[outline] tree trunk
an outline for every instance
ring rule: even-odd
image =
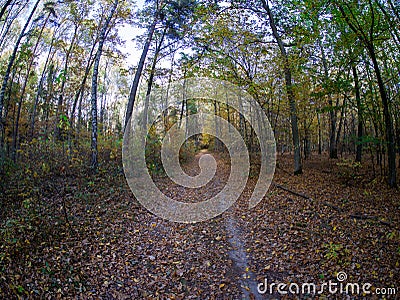
[[[342,127],[345,127],[345,125],[343,124],[345,121],[345,114],[346,98],[347,96],[345,95],[344,97],[343,104],[341,108],[339,123],[337,132],[335,140],[336,146],[335,145],[336,153],[337,155],[337,150],[339,145],[341,132],[342,132]],[[344,134],[343,141],[342,145],[343,145],[345,138],[345,128],[343,130]],[[343,149],[341,151],[341,156],[343,152]],[[338,107],[338,101],[336,107]],[[343,146],[341,147],[343,148]]]
[[[318,154],[321,155],[322,153],[322,135],[321,128],[320,115],[318,111],[317,113],[318,129]]]
[[[107,87],[106,89],[107,74],[108,62],[107,60],[104,70],[103,83],[103,87],[101,95],[100,108],[100,126],[99,131],[100,133],[104,133],[105,132],[104,119],[105,112],[105,108],[107,101]]]
[[[67,78],[68,67],[70,55],[72,51],[77,34],[79,25],[77,24],[76,23],[73,36],[71,42],[70,46],[67,51],[65,60],[64,65],[64,71],[65,77],[62,81],[60,90],[60,94],[58,100],[56,111],[56,117],[55,132],[54,136],[55,140],[59,139],[60,137],[60,132],[58,124],[60,115],[63,111],[63,102],[65,85]]]
[[[298,128],[297,111],[295,99],[292,87],[292,75],[290,67],[288,55],[287,54],[282,40],[279,34],[271,11],[266,0],[262,0],[263,7],[266,10],[269,17],[271,29],[272,29],[273,35],[278,44],[282,57],[284,61],[284,66],[285,82],[290,109],[290,116],[291,122],[293,143],[294,149],[294,174],[296,175],[302,173],[302,167],[301,160],[299,132]]]
[[[6,11],[7,7],[11,4],[12,0],[7,0],[5,4],[3,6],[0,12],[0,20],[1,20]]]
[[[93,171],[97,171],[98,163],[98,158],[97,135],[97,126],[98,128],[97,120],[97,83],[100,60],[104,43],[106,36],[107,30],[116,9],[118,4],[119,0],[115,0],[112,7],[110,12],[102,29],[100,33],[98,49],[95,57],[93,71],[92,79],[91,100],[92,131],[91,138],[91,166]]]
[[[94,43],[91,49],[83,78],[78,90],[75,95],[73,105],[70,114],[71,124],[71,128],[74,124],[75,116],[75,111],[77,106],[80,101],[82,95],[83,95],[85,87],[86,82],[89,75],[90,69],[92,68],[94,61],[92,58],[96,43]]]
[[[336,113],[333,106],[333,102],[331,93],[328,90],[328,103],[330,111],[329,110],[330,124],[330,131],[329,158],[333,159],[337,159],[338,158],[337,151],[337,142],[335,138],[336,130]],[[324,70],[325,83],[328,84],[329,77],[328,68],[325,52],[322,45],[321,41],[319,40],[319,44],[321,52],[322,61]]]
[[[146,94],[145,103],[143,115],[143,126],[144,130],[147,130],[148,114],[148,110],[151,92],[155,74],[155,70],[160,50],[166,33],[167,27],[165,27],[158,43],[156,47],[151,67],[149,79],[148,81]]]
[[[48,64],[53,55],[52,50],[54,45],[55,37],[55,32],[54,32],[49,50],[41,76],[38,84],[37,91],[34,102],[31,115],[30,130],[30,138],[33,138],[34,132],[35,120],[37,107],[39,100],[40,94],[42,93],[43,83]]]
[[[29,60],[28,64],[27,71],[22,87],[21,86],[20,98],[18,102],[19,108],[18,106],[17,121],[15,125],[15,132],[13,135],[12,154],[13,152],[13,161],[16,162],[16,155],[18,146],[19,128],[19,122],[22,104],[29,78],[32,66],[34,61],[35,55],[37,49],[45,27],[50,17],[50,13],[49,13],[40,31],[36,42],[32,52],[32,56]]]
[[[21,41],[25,34],[25,32],[41,0],[37,0],[34,6],[31,11],[29,16],[25,23],[23,28],[14,46],[14,48],[9,60],[6,71],[4,76],[3,81],[0,92],[0,133],[2,130],[3,124],[3,120],[2,116],[3,114],[4,98],[6,89],[11,71],[13,65],[16,58],[16,55]]]
[[[388,95],[384,83],[377,59],[374,44],[374,36],[373,27],[371,27],[367,34],[363,30],[363,29],[356,26],[352,23],[342,6],[339,4],[339,10],[352,31],[357,35],[360,40],[365,46],[372,61],[382,102],[385,126],[385,131],[388,154],[388,166],[389,170],[388,179],[388,183],[390,187],[396,187],[397,183],[396,177],[396,156],[394,136],[393,128],[393,124],[390,112]],[[371,14],[372,20],[371,19],[372,25],[375,22],[374,13]],[[374,8],[373,7],[371,1],[368,2],[372,13]]]
[[[355,98],[356,96],[357,114],[358,122],[357,137],[356,156],[356,160],[357,162],[361,162],[362,158],[362,152],[363,144],[362,146],[363,128],[363,111],[361,101],[360,92],[360,88],[358,75],[356,67],[353,63],[352,65],[352,71],[354,80]]]
[[[138,64],[138,68],[135,74],[134,80],[132,86],[129,97],[127,107],[125,118],[125,122],[124,129],[125,129],[132,115],[133,111],[134,104],[138,87],[139,85],[141,75],[143,70],[146,57],[152,40],[155,29],[158,19],[158,12],[157,12],[154,20],[149,30],[147,39],[144,47]]]
[[[3,47],[4,41],[5,41],[12,26],[14,21],[16,20],[23,9],[27,6],[28,2],[27,0],[25,3],[18,3],[19,6],[16,12],[11,16],[10,15],[14,7],[17,3],[16,2],[12,3],[10,9],[8,10],[7,15],[4,20],[3,23],[1,30],[0,47],[1,48]]]
[[[388,166],[389,170],[388,179],[388,183],[390,187],[395,187],[397,184],[396,176],[397,178],[396,165],[396,156],[394,136],[393,128],[393,124],[390,112],[389,101],[379,66],[378,64],[374,47],[371,42],[368,47],[368,51],[372,60],[375,73],[377,78],[379,90],[383,106],[383,110],[385,125],[385,131],[387,143],[388,153]]]

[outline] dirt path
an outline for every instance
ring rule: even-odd
[[[256,286],[267,278],[269,283],[293,283],[314,282],[318,284],[336,279],[338,272],[346,272],[349,282],[371,283],[373,287],[396,287],[400,281],[400,249],[399,218],[400,198],[398,192],[386,188],[383,182],[367,180],[352,186],[350,181],[337,175],[344,174],[342,167],[318,156],[305,163],[303,176],[289,176],[291,157],[280,157],[274,181],[295,191],[310,196],[311,200],[275,187],[270,188],[265,198],[254,209],[248,210],[247,203],[257,178],[251,177],[242,195],[232,207],[221,215],[207,221],[193,224],[184,224],[169,222],[150,213],[135,201],[118,166],[90,178],[86,175],[55,178],[43,182],[36,212],[27,206],[7,218],[0,229],[0,298],[11,299],[213,299],[276,299],[285,298],[276,293],[260,295]],[[161,175],[153,180],[164,193],[179,201],[198,202],[212,197],[221,191],[229,177],[230,165],[222,156],[216,155],[218,165],[215,177],[204,187],[196,189],[182,188]],[[184,167],[190,175],[195,176],[199,171],[197,162],[203,151],[192,161],[185,162]],[[325,293],[324,297],[331,299],[344,299],[344,294],[332,295]],[[311,299],[316,295],[298,295],[300,299]],[[69,223],[66,225],[63,205],[65,205]],[[351,214],[362,218],[350,218]]]
[[[251,271],[249,261],[251,258],[251,254],[248,250],[246,237],[243,233],[243,230],[237,221],[241,214],[242,213],[233,207],[222,215],[224,226],[224,235],[229,243],[230,248],[227,253],[232,262],[232,272],[230,275],[232,279],[237,285],[241,293],[239,297],[241,299],[264,299],[257,290],[258,283],[255,274]],[[203,150],[196,155],[194,159],[188,164],[186,164],[185,169],[187,173],[193,176],[198,173],[198,162],[201,156],[207,154],[211,154],[207,151]],[[214,190],[222,190],[223,187],[226,180],[226,174],[220,172],[216,174],[215,178],[212,180],[216,183],[213,185]],[[217,157],[220,169],[227,170],[229,166]],[[183,199],[186,196],[182,195]]]
[[[246,252],[246,242],[244,239],[241,229],[238,225],[236,221],[234,216],[231,214],[224,218],[225,223],[225,227],[229,242],[232,248],[228,253],[233,262],[233,268],[236,274],[238,284],[242,293],[242,299],[264,299],[257,290],[257,284],[256,277],[250,269],[249,261],[249,257],[252,253]]]

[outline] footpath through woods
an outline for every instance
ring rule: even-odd
[[[300,176],[290,176],[291,160],[289,155],[278,158],[274,182],[262,202],[252,210],[248,210],[247,201],[257,180],[254,169],[241,198],[225,213],[211,220],[194,224],[172,223],[154,216],[133,200],[120,168],[101,171],[91,179],[71,173],[42,182],[39,192],[41,204],[36,217],[28,224],[19,223],[20,228],[10,231],[18,220],[18,211],[12,216],[3,213],[3,218],[9,222],[1,225],[0,294],[9,299],[21,297],[29,298],[170,299],[260,299],[285,298],[274,290],[273,295],[257,293],[257,285],[267,279],[269,283],[310,283],[321,284],[330,280],[337,282],[337,272],[346,272],[348,282],[369,283],[374,287],[395,287],[400,281],[400,254],[399,219],[400,199],[398,191],[386,188],[385,183],[368,177],[369,171],[366,166],[355,173],[344,165],[315,155],[305,163],[304,174]],[[177,200],[195,202],[210,198],[221,190],[229,175],[230,164],[222,155],[214,154],[218,162],[217,173],[211,182],[201,189],[187,189],[176,185],[164,176],[154,176],[155,182],[167,195]],[[205,152],[197,154],[194,160],[186,162],[184,168],[191,176],[199,172],[198,159]],[[343,295],[326,294],[330,298],[342,299]],[[27,209],[22,207],[19,213],[22,217]]]

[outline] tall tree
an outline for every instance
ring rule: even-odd
[[[34,5],[28,17],[25,22],[24,26],[14,46],[13,51],[9,59],[9,60],[0,91],[0,133],[2,136],[3,128],[3,113],[4,99],[7,86],[11,72],[13,66],[16,58],[18,49],[21,42],[24,36],[32,18],[34,15],[39,4],[41,0],[37,0]]]
[[[12,0],[7,0],[6,3],[5,2],[0,12],[0,22],[1,20],[3,17],[3,16],[5,13],[9,5],[11,4]]]
[[[184,30],[190,22],[197,4],[197,0],[183,0],[179,1],[175,0],[157,0],[149,2],[152,5],[144,10],[145,15],[150,16],[151,23],[148,29],[146,39],[134,78],[130,93],[125,116],[125,127],[127,126],[128,122],[132,115],[135,100],[140,80],[145,63],[146,58],[157,29],[161,30],[160,36],[162,36],[161,43],[158,52],[161,50],[162,43],[164,40],[164,35],[172,42],[182,38]]]
[[[292,79],[292,73],[289,58],[283,41],[280,35],[277,27],[275,21],[274,16],[270,8],[267,0],[262,0],[263,7],[268,14],[269,22],[273,35],[277,43],[284,62],[284,69],[285,81],[287,96],[289,102],[290,108],[290,115],[291,121],[292,135],[294,150],[294,174],[296,175],[302,173],[302,166],[301,159],[299,131],[298,126],[297,111],[295,97],[293,92]]]
[[[26,75],[21,88],[18,104],[18,109],[15,123],[15,127],[13,135],[12,153],[12,157],[15,162],[16,158],[16,154],[18,145],[19,121],[21,112],[22,104],[25,94],[26,89],[31,73],[31,69],[33,65],[38,46],[42,38],[43,32],[51,16],[56,16],[55,10],[54,8],[54,4],[50,2],[51,3],[45,3],[44,8],[46,12],[45,20],[41,26],[38,34],[37,39],[33,48],[30,59],[28,61],[27,66]]]
[[[133,109],[137,91],[139,86],[140,78],[143,71],[144,66],[145,62],[153,37],[160,13],[160,9],[157,9],[155,14],[154,19],[148,31],[147,38],[144,46],[142,52],[131,88],[128,101],[125,117],[125,123],[124,127],[125,129],[133,113]]]
[[[99,43],[97,51],[95,57],[94,62],[92,79],[91,98],[91,115],[92,119],[91,124],[92,124],[91,143],[91,166],[94,171],[96,171],[98,166],[98,160],[97,131],[98,127],[97,118],[97,96],[98,76],[101,54],[102,56],[103,47],[111,20],[118,6],[119,0],[115,0],[112,6],[105,22],[101,30],[99,37]]]
[[[349,27],[365,47],[372,62],[378,86],[379,92],[383,107],[383,111],[385,126],[385,131],[388,153],[388,166],[389,170],[388,179],[388,183],[390,187],[395,187],[397,183],[396,179],[397,175],[396,166],[396,155],[394,135],[393,123],[389,105],[389,99],[382,74],[381,68],[378,61],[377,53],[375,44],[376,44],[379,36],[377,27],[379,24],[381,17],[371,1],[373,0],[368,0],[368,5],[360,7],[358,4],[352,5],[340,1],[336,3],[343,18]],[[367,12],[363,16],[363,11]]]

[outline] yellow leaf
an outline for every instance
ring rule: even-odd
[[[226,285],[223,283],[222,282],[219,286],[220,289],[224,287]]]

